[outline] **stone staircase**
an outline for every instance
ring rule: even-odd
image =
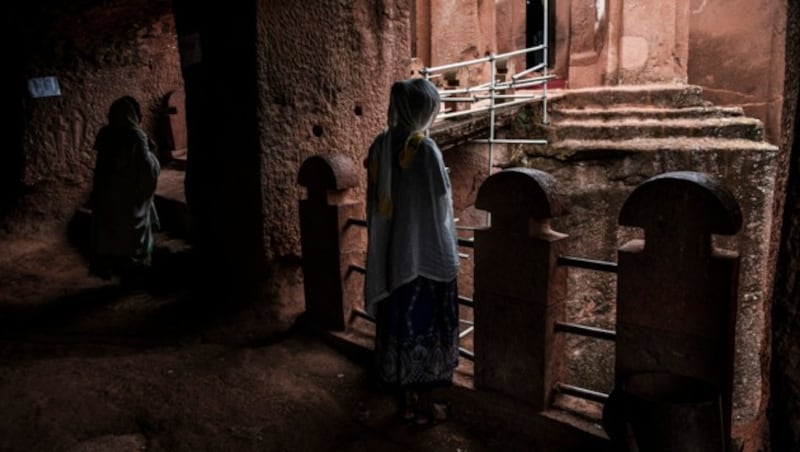
[[[508,166],[526,166],[549,172],[558,182],[570,213],[554,220],[554,229],[570,235],[570,253],[577,256],[612,261],[617,260],[617,247],[633,238],[642,238],[639,229],[618,227],[618,216],[625,199],[637,185],[658,174],[674,171],[697,171],[707,173],[731,191],[741,208],[743,227],[735,236],[715,236],[715,246],[738,252],[741,260],[736,341],[737,366],[734,384],[734,418],[746,423],[757,415],[758,393],[750,388],[760,387],[761,370],[759,361],[753,357],[760,356],[766,323],[761,310],[771,289],[770,279],[764,267],[769,258],[775,187],[779,161],[777,147],[765,141],[764,127],[760,120],[746,116],[740,107],[716,106],[703,100],[701,87],[681,85],[652,85],[569,90],[554,94],[548,106],[549,123],[542,126],[537,105],[519,113],[506,135],[517,138],[548,138],[548,145],[519,145]],[[574,271],[569,276],[568,311],[575,322],[614,328],[616,283],[614,276]],[[607,390],[613,380],[613,346],[570,337],[569,380],[579,386]]]
[[[605,87],[565,91],[554,96],[549,107],[549,124],[545,126],[533,124],[525,133],[531,137],[547,137],[549,145],[525,148],[525,157],[549,157],[567,161],[591,159],[604,155],[628,154],[635,151],[656,151],[664,149],[704,149],[717,151],[753,149],[773,149],[771,145],[764,142],[764,129],[761,120],[745,116],[741,107],[714,106],[703,99],[701,87],[687,85],[649,85],[643,86]]]

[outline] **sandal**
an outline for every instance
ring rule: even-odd
[[[430,420],[434,425],[442,423],[446,421],[451,417],[452,411],[452,404],[448,401],[446,402],[435,402],[431,404],[431,411]]]
[[[442,423],[450,419],[452,410],[450,402],[434,402],[429,405],[427,410],[422,410],[418,411],[413,419],[413,425],[420,428],[427,427],[431,427]]]

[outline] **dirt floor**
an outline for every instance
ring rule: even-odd
[[[123,290],[118,281],[104,281],[88,275],[86,263],[74,245],[46,235],[0,238],[0,385],[0,451],[402,451],[415,450],[438,451],[593,450],[569,446],[555,449],[544,446],[547,434],[530,422],[537,415],[514,401],[483,395],[457,385],[444,394],[454,403],[454,417],[446,423],[423,429],[410,427],[398,419],[392,397],[372,384],[364,355],[346,353],[332,343],[295,327],[258,346],[231,346],[209,341],[191,314],[191,300],[186,299],[186,279],[171,277],[145,288]]]

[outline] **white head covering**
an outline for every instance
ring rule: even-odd
[[[392,135],[390,130],[397,129],[409,132],[409,140],[424,132],[433,122],[440,109],[440,98],[436,87],[428,80],[421,78],[414,78],[394,83],[391,89],[388,116],[387,138]],[[389,219],[392,215],[391,185],[392,161],[392,139],[385,139],[382,144],[382,149],[372,155],[369,164],[372,179],[377,185],[377,197],[376,208],[379,215]]]
[[[388,117],[388,126],[401,128],[410,132],[421,131],[428,128],[438,114],[440,106],[440,98],[436,87],[428,80],[421,78],[415,78],[394,83],[391,90]]]

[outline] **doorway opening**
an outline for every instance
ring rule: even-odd
[[[525,12],[526,16],[526,48],[544,45],[548,46],[550,50],[547,54],[547,66],[552,67],[554,63],[553,58],[555,52],[551,49],[555,41],[555,0],[526,0],[526,8]],[[541,64],[544,60],[545,54],[541,52],[531,52],[526,55],[526,68],[531,68]],[[543,40],[546,36],[547,41]]]

